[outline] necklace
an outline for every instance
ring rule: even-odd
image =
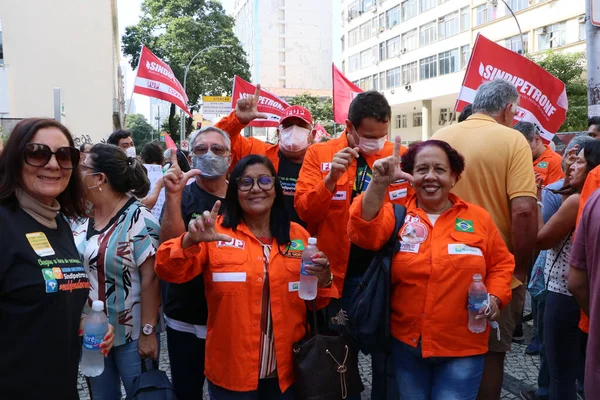
[[[432,214],[441,214],[444,212],[452,206],[452,202],[448,199],[447,202],[444,207],[440,210],[439,211],[435,210],[428,210],[421,205],[419,201],[417,201],[417,206],[422,209],[427,213]]]
[[[95,220],[94,223],[94,228],[95,228],[102,225],[109,217],[111,217],[117,207],[121,202],[123,199],[124,198],[120,198],[115,205],[110,213],[104,218],[99,222],[97,224]]]

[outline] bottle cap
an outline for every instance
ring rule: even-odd
[[[317,238],[311,237],[308,240],[308,244],[312,245],[316,245],[317,243]]]
[[[481,274],[477,273],[473,275],[473,280],[477,281],[481,281],[482,279],[482,278]]]
[[[97,312],[105,310],[104,309],[104,303],[101,301],[97,300],[92,302],[92,310]]]

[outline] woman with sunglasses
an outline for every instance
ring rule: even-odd
[[[88,301],[101,300],[105,302],[109,322],[115,326],[115,347],[105,362],[104,372],[100,376],[91,378],[92,395],[95,400],[121,399],[121,379],[128,397],[132,395],[134,378],[141,374],[141,363],[143,358],[157,359],[159,350],[157,334],[158,313],[161,299],[159,281],[154,271],[154,256],[159,243],[159,226],[155,216],[135,198],[142,198],[148,193],[150,185],[145,169],[139,160],[128,156],[121,148],[106,144],[94,145],[82,165],[82,181],[87,189],[88,200],[93,206],[93,217],[77,223],[73,228],[75,241],[91,283],[91,289]]]
[[[84,216],[85,202],[78,166],[80,155],[67,128],[53,119],[26,119],[17,124],[8,140],[4,151],[0,156],[0,299],[0,342],[6,344],[0,359],[0,391],[4,399],[40,399],[45,398],[78,399],[77,376],[81,345],[78,335],[81,315],[88,295],[90,284],[78,254],[67,219],[76,219]],[[101,345],[105,354],[112,348],[112,326]]]
[[[207,211],[189,223],[187,233],[163,243],[157,254],[156,271],[163,280],[176,283],[187,282],[202,273],[204,277],[208,307],[205,374],[208,380],[211,399],[221,400],[238,399],[295,399],[292,357],[292,344],[300,340],[305,333],[306,305],[298,295],[298,283],[300,275],[301,255],[309,236],[308,232],[299,225],[290,221],[284,205],[284,195],[273,165],[266,157],[251,154],[239,162],[232,171],[225,201],[226,210],[224,216],[218,216],[221,201],[216,202],[211,212]],[[317,304],[323,308],[332,296],[337,295],[329,268],[329,262],[325,254],[319,253],[313,257],[313,266],[305,268],[309,274],[317,276],[319,285]]]

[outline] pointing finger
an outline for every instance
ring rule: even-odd
[[[394,145],[393,156],[397,159],[401,158],[400,157],[401,147],[401,138],[400,136],[396,136],[395,138]]]
[[[221,204],[221,200],[217,200],[214,205],[211,211],[210,216],[212,221],[216,221]]]
[[[222,241],[227,243],[232,242],[233,239],[228,235],[224,234],[218,233],[215,238],[216,241]]]
[[[256,88],[253,98],[252,103],[253,106],[257,104],[260,97],[260,91],[261,87],[259,83],[258,85],[257,83]]]
[[[170,151],[170,162],[172,167],[174,166],[178,166],[177,157],[177,150],[173,148],[171,148]]]

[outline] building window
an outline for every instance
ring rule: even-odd
[[[351,47],[355,45],[359,42],[359,29],[358,27],[353,29],[348,32],[348,47]]]
[[[459,12],[454,12],[438,19],[438,39],[441,40],[448,37],[453,36],[459,33]]]
[[[458,72],[459,68],[459,49],[454,49],[444,52],[440,53],[438,57],[439,63],[439,72],[440,76],[452,73]]]
[[[406,0],[401,3],[401,9],[402,21],[405,21],[414,17],[417,15],[417,0]]]
[[[505,43],[505,47],[512,50],[513,51],[520,54],[524,54],[522,44],[519,35],[517,35],[510,38],[506,39]],[[528,33],[524,33],[522,37],[523,41],[523,45],[525,46],[525,49],[528,49]]]
[[[400,55],[400,36],[396,36],[386,41],[386,51],[387,57],[388,59],[396,56]]]
[[[280,9],[279,11],[278,9],[278,20],[285,20],[285,11],[284,9]]]
[[[461,69],[465,69],[468,64],[470,57],[470,45],[464,45],[462,46],[461,47]]]
[[[375,0],[360,0],[360,10],[363,11],[367,11],[371,9],[375,4]]]
[[[434,42],[436,39],[436,30],[435,21],[421,26],[420,29],[420,37],[419,42],[420,46],[424,46]]]
[[[285,34],[285,24],[281,23],[279,25],[279,34]]]
[[[442,125],[449,121],[450,112],[448,108],[441,108],[440,111],[438,124],[441,125]]]
[[[379,22],[378,24],[379,28],[379,32],[383,32],[385,29],[386,24],[385,23],[385,13],[381,13],[379,16]]]
[[[372,90],[371,89],[372,87],[371,86],[372,82],[371,77],[366,77],[368,78],[364,78],[360,79],[358,86],[364,91]]]
[[[285,52],[279,52],[279,62],[285,62],[286,59]]]
[[[375,91],[379,90],[378,86],[378,75],[376,74],[374,75],[373,75],[371,79],[372,79],[372,90],[376,90]]]
[[[372,52],[370,48],[366,50],[365,50],[360,53],[360,68],[365,68],[370,66],[374,63],[373,62]]]
[[[412,114],[413,118],[413,127],[421,127],[422,125],[422,112],[416,112]]]
[[[284,66],[279,66],[279,75],[281,76],[285,76],[286,74],[286,67]]]
[[[579,40],[581,41],[585,41],[586,39],[586,25],[584,21],[583,23],[579,23]],[[1,38],[0,36],[0,40],[1,42]],[[584,16],[583,16],[584,18],[586,17]],[[1,31],[0,34],[1,36]]]
[[[355,54],[348,57],[348,66],[349,72],[353,72],[359,70],[360,68],[360,54]]]
[[[524,9],[528,7],[529,5],[529,0],[507,0],[507,3],[511,10],[516,13],[516,12]],[[510,12],[507,7],[506,11],[506,15],[510,15]]]
[[[285,48],[285,38],[279,38],[279,47],[281,48]]]
[[[379,45],[379,60],[382,61],[386,60],[386,44],[385,42],[381,42]]]
[[[355,1],[348,5],[348,20],[350,20],[357,17],[358,15],[358,3],[359,2]]]
[[[476,18],[476,22],[475,26],[481,25],[491,21],[495,18],[496,8],[486,3],[475,8]]]
[[[388,89],[399,87],[401,83],[400,80],[400,73],[401,75],[400,67],[396,67],[396,68],[391,69],[386,72],[386,85]]]
[[[345,60],[342,60],[342,73],[344,73],[345,75],[346,71],[346,64]]]
[[[390,29],[396,25],[399,24],[400,20],[400,6],[395,6],[386,12],[386,16],[387,28]]]
[[[396,129],[407,128],[407,116],[406,114],[402,114],[400,115],[396,115],[396,125],[395,123]]]
[[[422,13],[436,6],[436,0],[419,0],[419,9],[420,13]]]
[[[539,50],[545,50],[562,46],[566,44],[566,21],[547,26],[540,29],[539,38]]]
[[[386,73],[384,72],[380,72],[379,75],[379,90],[382,91],[386,89]]]
[[[286,80],[284,79],[280,79],[279,82],[279,86],[282,88],[286,88]]]
[[[418,46],[417,30],[416,28],[403,34],[401,38],[403,51],[408,51],[415,50]]]
[[[460,26],[461,32],[464,32],[470,29],[470,7],[463,7],[460,11],[461,15],[460,16]]]
[[[371,20],[370,20],[365,23],[361,24],[360,27],[359,41],[361,42],[366,40],[370,38],[371,36],[372,31],[371,24]]]
[[[417,78],[418,70],[417,63],[416,61],[411,63],[403,65],[402,68],[402,84],[404,85],[408,85],[417,81],[418,77]]]
[[[437,58],[434,54],[434,56],[424,58],[420,60],[420,80],[424,80],[436,77],[437,75]]]
[[[439,0],[439,4],[442,4],[450,0]]]

